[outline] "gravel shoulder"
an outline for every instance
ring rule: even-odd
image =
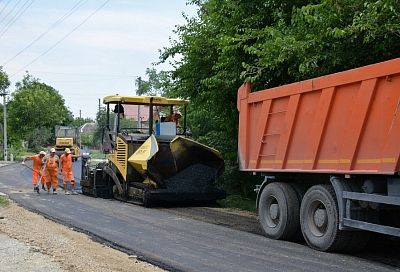
[[[11,202],[7,207],[0,207],[0,220],[0,271],[80,271],[84,272],[105,271],[164,271],[158,267],[138,260],[135,256],[131,256],[102,244],[93,241],[86,235],[64,226],[49,220],[40,215],[26,210],[15,203]]]
[[[20,242],[16,239],[12,238],[5,234],[0,232],[0,271],[30,271],[37,272],[45,270],[45,271],[52,272],[65,271],[61,268],[61,264],[55,261],[47,255],[40,252],[37,247],[31,246],[27,243]]]

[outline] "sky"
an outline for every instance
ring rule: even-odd
[[[185,23],[182,13],[192,16],[196,13],[195,7],[186,4],[186,0],[71,0],[65,1],[43,0],[0,0],[0,64],[11,80],[10,92],[15,91],[15,83],[21,80],[26,72],[58,90],[65,100],[67,106],[75,117],[95,118],[99,102],[104,96],[117,94],[126,95],[135,95],[135,80],[140,75],[144,80],[146,67],[167,70],[171,67],[166,64],[154,67],[153,64],[159,60],[159,49],[170,45],[169,39],[176,37],[173,31],[177,26]]]

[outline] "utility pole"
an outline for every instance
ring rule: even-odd
[[[4,161],[7,161],[8,159],[8,152],[7,133],[7,120],[6,101],[6,95],[8,94],[6,90],[4,90],[1,94],[0,92],[0,96],[3,96],[3,126],[4,138],[3,143],[4,149]]]
[[[81,120],[81,110],[79,110],[79,117]]]

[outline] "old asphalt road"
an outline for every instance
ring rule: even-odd
[[[73,196],[67,196],[63,194],[53,195],[45,193],[38,195],[31,190],[29,169],[18,163],[0,168],[0,191],[8,194],[10,198],[27,208],[54,220],[90,234],[96,239],[110,244],[132,254],[138,255],[141,259],[173,271],[376,271],[382,272],[395,270],[395,268],[349,255],[321,253],[299,244],[271,240],[258,235],[239,231],[217,225],[210,224],[181,217],[159,210],[145,208],[117,201],[92,198],[81,195]],[[77,162],[75,167],[80,167]]]

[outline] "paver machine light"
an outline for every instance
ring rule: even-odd
[[[103,147],[108,150],[107,160],[94,166],[90,166],[88,157],[82,157],[82,177],[81,184],[83,194],[106,198],[113,198],[145,206],[149,206],[162,202],[192,201],[211,202],[225,197],[225,192],[215,187],[215,182],[222,172],[224,165],[223,159],[218,151],[197,142],[189,138],[188,134],[186,114],[189,101],[151,96],[124,96],[117,95],[104,97],[103,102],[106,106],[106,113],[107,119],[103,135]],[[166,123],[161,113],[166,111],[172,115],[174,110],[180,110],[181,124],[176,121]]]

